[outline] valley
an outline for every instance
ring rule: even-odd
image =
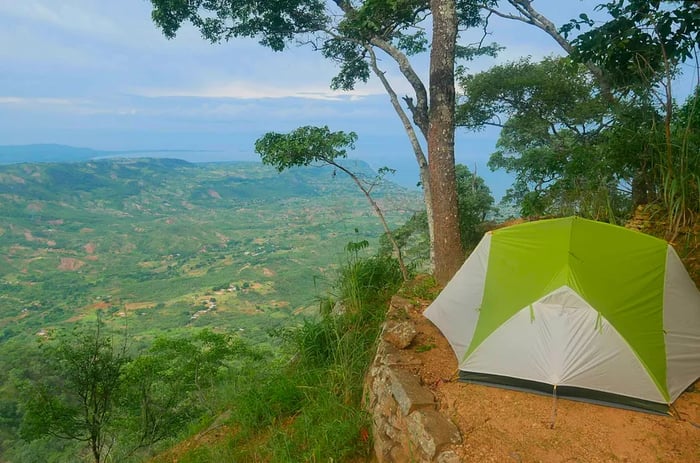
[[[345,248],[348,242],[368,240],[373,253],[382,229],[362,194],[350,180],[328,168],[313,167],[294,169],[281,173],[257,163],[223,163],[197,164],[171,159],[115,159],[69,163],[12,164],[0,166],[0,392],[0,455],[9,430],[19,424],[16,383],[41,356],[41,342],[77,327],[93,324],[98,315],[110,332],[126,334],[131,352],[142,352],[158,336],[176,337],[206,328],[219,332],[234,333],[254,346],[275,343],[269,333],[317,314],[321,295],[333,290],[337,267],[346,259]],[[373,192],[393,227],[401,224],[422,206],[419,194],[385,183]],[[374,175],[366,164],[350,162],[354,170],[368,176]]]
[[[284,323],[295,314],[314,311],[316,295],[325,288],[348,240],[376,239],[382,230],[362,195],[350,181],[323,168],[296,169],[282,174],[256,163],[194,164],[173,160],[139,159],[135,160],[95,161],[78,164],[24,164],[5,166],[0,170],[2,268],[0,272],[0,339],[2,343],[47,332],[69,322],[94,317],[95,311],[102,311],[107,321],[131,320],[129,330],[138,335],[203,326],[225,326],[247,331],[250,336],[261,340],[266,330]],[[393,224],[399,224],[421,205],[418,196],[396,187],[386,187],[376,193]]]

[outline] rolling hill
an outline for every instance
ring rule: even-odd
[[[18,424],[17,404],[12,392],[13,378],[23,377],[25,369],[41,355],[36,342],[95,318],[98,314],[109,327],[128,330],[133,350],[145,348],[155,336],[193,332],[205,326],[234,331],[252,343],[269,343],[269,331],[285,326],[302,314],[314,314],[318,308],[318,295],[328,289],[348,242],[366,239],[375,244],[382,230],[367,201],[351,180],[325,167],[295,168],[281,174],[258,163],[228,163],[192,164],[178,159],[97,159],[70,163],[20,163],[0,166],[0,383],[0,424],[0,461],[4,440],[13,437],[5,432]],[[417,194],[386,183],[373,191],[392,225],[403,223],[422,203]],[[351,161],[352,169],[369,176],[375,175],[366,164]]]

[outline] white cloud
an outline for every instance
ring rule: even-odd
[[[383,94],[384,90],[370,84],[360,86],[355,90],[347,92],[331,90],[327,85],[276,85],[248,82],[240,80],[222,84],[218,84],[196,88],[147,88],[135,89],[131,92],[137,95],[151,98],[166,97],[228,98],[245,100],[254,99],[267,99],[296,98],[316,100],[330,100],[357,99],[369,96]]]
[[[62,98],[46,97],[32,97],[0,96],[0,104],[31,106],[41,105],[62,106],[68,106],[87,103],[85,100],[75,100]]]
[[[118,103],[110,103],[109,101],[97,102],[87,99],[52,97],[30,97],[8,96],[0,96],[0,106],[4,105],[18,111],[24,111],[32,113],[40,112],[47,114],[49,113],[56,114],[86,116],[101,115],[107,115],[112,114],[122,116],[132,116],[142,112],[128,104]]]

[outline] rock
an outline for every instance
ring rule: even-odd
[[[437,463],[462,463],[462,461],[459,457],[454,451],[450,450],[443,452],[439,454],[436,460]]]
[[[401,350],[397,349],[395,346],[381,339],[377,351],[377,359],[379,359],[382,364],[389,366],[401,365],[408,366],[414,366],[421,365],[423,361],[408,353],[411,351]]]
[[[378,461],[380,463],[392,461],[389,455],[394,445],[393,441],[384,434],[374,432],[374,451]]]
[[[436,410],[432,409],[425,409],[423,410],[418,410],[410,414],[407,419],[407,427],[411,441],[418,445],[429,461],[432,460],[438,451],[448,444],[461,442],[461,437],[458,428],[451,422]]]
[[[345,314],[347,310],[345,304],[341,301],[337,301],[333,307],[331,311],[331,314],[335,316],[341,316]]]
[[[402,311],[407,316],[409,310],[414,308],[415,304],[409,299],[396,295],[391,297],[390,305],[394,312],[400,313]]]
[[[384,334],[384,339],[399,349],[404,349],[410,345],[417,333],[414,322],[408,320],[402,321],[390,320],[386,322]]]
[[[410,372],[402,369],[394,368],[387,368],[389,373],[390,387],[392,394],[404,416],[408,415],[416,409],[430,407],[435,408],[435,400],[433,394],[419,383],[418,378]]]
[[[400,463],[407,462],[412,460],[408,454],[403,447],[397,445],[397,446],[393,447],[389,453],[390,459],[391,462]]]

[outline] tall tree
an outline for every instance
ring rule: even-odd
[[[383,85],[411,143],[418,166],[425,199],[434,251],[439,251],[434,257],[438,280],[445,283],[457,267],[455,263],[463,259],[456,219],[457,211],[454,199],[454,176],[453,135],[449,127],[450,113],[455,107],[449,103],[449,94],[454,92],[453,79],[445,77],[447,71],[454,72],[454,56],[472,57],[479,53],[495,53],[495,46],[455,46],[457,28],[473,27],[482,23],[478,6],[469,0],[433,2],[426,0],[367,0],[363,1],[279,0],[264,2],[223,0],[151,0],[153,7],[152,17],[167,37],[174,37],[183,22],[190,21],[208,41],[218,42],[239,37],[256,37],[262,45],[279,51],[295,39],[310,43],[326,57],[338,63],[340,73],[330,82],[333,89],[350,90],[374,73]],[[426,87],[409,57],[427,51],[428,40],[423,25],[435,7],[440,9],[437,20],[433,20],[433,47],[437,46],[439,62],[430,61],[430,102]],[[403,97],[403,104],[383,69],[379,65],[380,56],[392,61],[412,90],[412,94]],[[432,181],[438,181],[437,198],[433,199]],[[427,159],[423,147],[426,140],[428,145]],[[436,205],[439,209],[434,217],[433,209]],[[431,108],[435,102],[440,108]]]
[[[489,164],[492,169],[500,168],[516,175],[514,186],[508,190],[506,197],[520,206],[523,215],[574,214],[614,221],[624,206],[627,195],[619,190],[619,183],[632,184],[639,159],[622,157],[633,149],[619,151],[610,149],[610,135],[602,133],[614,118],[596,83],[581,65],[574,64],[567,58],[547,58],[536,64],[527,59],[496,66],[479,74],[460,76],[460,84],[465,90],[458,107],[458,124],[474,130],[489,126],[501,127],[496,153],[492,154]]]
[[[435,267],[435,277],[438,282],[445,283],[457,272],[464,259],[459,224],[454,153],[455,107],[455,87],[454,82],[455,54],[458,21],[455,2],[451,0],[431,0],[433,40],[430,57],[430,104],[428,146],[430,161],[431,198],[433,211],[435,259],[442,264]]]
[[[535,0],[505,0],[500,3],[481,0],[484,9],[490,13],[506,19],[519,21],[533,26],[543,31],[558,43],[567,54],[571,54],[575,52],[575,47],[569,39],[567,33],[570,29],[565,28],[561,29],[557,27],[554,23],[535,8],[533,4]],[[594,77],[597,79],[603,94],[609,101],[613,100],[610,85],[607,77],[605,73],[598,65],[591,61],[587,60],[584,63]],[[581,21],[589,21],[588,17],[584,14],[581,14]],[[503,4],[510,5],[511,11],[503,7]],[[573,28],[578,23],[575,20]]]
[[[465,166],[461,164],[456,164],[456,170],[461,234],[464,248],[468,250],[473,249],[483,236],[483,229],[482,225],[486,220],[489,213],[494,211],[494,199],[490,191],[483,178],[477,175],[476,171],[472,172]]]
[[[616,0],[597,6],[609,14],[612,19],[599,26],[584,16],[581,21],[573,21],[564,27],[565,32],[584,24],[591,29],[572,40],[575,47],[573,59],[590,61],[601,67],[621,97],[656,100],[659,111],[663,116],[662,125],[665,143],[659,147],[651,165],[654,169],[650,176],[655,176],[662,202],[668,214],[669,224],[668,236],[672,239],[683,226],[692,225],[700,212],[695,201],[689,200],[689,192],[696,190],[697,180],[696,170],[692,167],[695,153],[687,148],[689,132],[675,133],[673,129],[675,108],[673,82],[681,70],[680,65],[688,61],[695,61],[696,76],[700,65],[697,60],[700,41],[700,4],[694,1]]]
[[[469,250],[473,249],[483,236],[485,222],[489,213],[493,212],[494,199],[489,188],[482,177],[478,176],[476,171],[472,172],[465,165],[456,164],[455,168],[457,183],[458,202],[461,234],[464,249]],[[413,214],[403,225],[393,231],[393,236],[401,248],[406,250],[406,256],[413,258],[418,262],[422,261],[429,252],[427,218],[424,211]],[[380,255],[388,255],[392,254],[392,247],[387,238],[382,236],[380,242]]]

